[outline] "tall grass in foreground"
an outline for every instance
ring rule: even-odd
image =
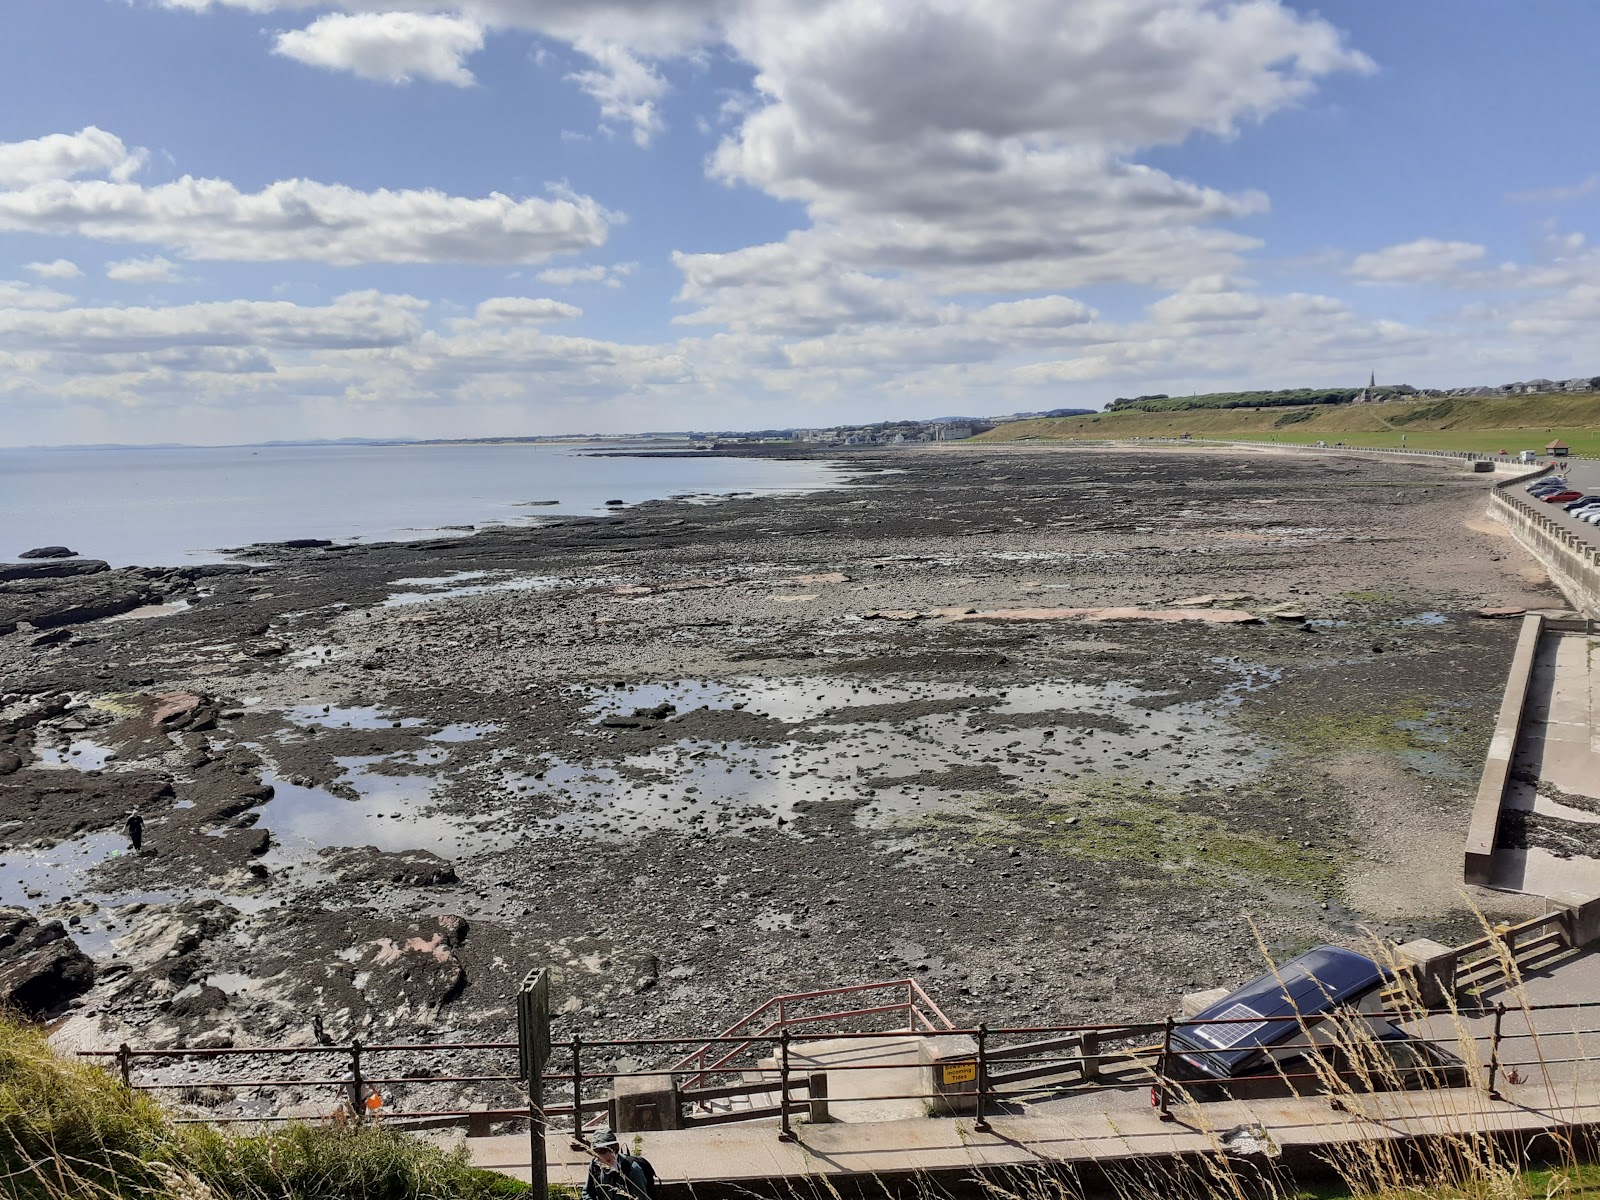
[[[0,1016],[0,1197],[11,1200],[483,1200],[527,1192],[523,1184],[471,1169],[464,1152],[449,1154],[404,1134],[376,1128],[296,1125],[262,1135],[235,1135],[204,1127],[173,1125],[153,1099],[125,1088],[109,1072],[58,1058],[38,1028]]]

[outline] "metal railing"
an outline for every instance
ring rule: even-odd
[[[674,1064],[674,1070],[693,1068],[702,1073],[690,1077],[689,1086],[694,1087],[707,1074],[722,1070],[763,1038],[798,1025],[812,1025],[900,1013],[906,1016],[908,1033],[920,1029],[931,1032],[952,1029],[952,1023],[913,978],[885,982],[845,986],[780,996],[771,999]],[[880,993],[895,996],[903,992],[904,996],[876,1005],[815,1013],[804,1012],[804,1006],[823,1000]],[[748,1032],[751,1038],[711,1061],[717,1045]]]
[[[776,1120],[778,1137],[791,1138],[794,1115],[806,1112],[814,1123],[831,1119],[830,1105],[855,1100],[920,1102],[936,1111],[970,1114],[981,1132],[991,1116],[1057,1095],[1149,1089],[1149,1102],[1165,1115],[1174,1103],[1262,1089],[1330,1095],[1407,1086],[1473,1088],[1494,1099],[1530,1065],[1544,1070],[1593,1060],[1580,1051],[1583,1039],[1600,1033],[1595,1022],[1538,1030],[1537,1013],[1595,1013],[1600,1001],[1553,1004],[1451,1006],[1372,1014],[1333,1013],[1294,1019],[1298,1034],[1270,1046],[1271,1061],[1245,1074],[1211,1074],[1202,1064],[1227,1050],[1198,1048],[1178,1035],[1213,1025],[1238,1025],[1238,1016],[1203,1020],[1194,1018],[1115,1024],[948,1028],[895,1031],[895,1036],[912,1039],[970,1038],[970,1049],[956,1048],[954,1057],[918,1059],[924,1085],[910,1090],[829,1087],[857,1073],[904,1071],[907,1062],[796,1062],[790,1029],[760,1035],[742,1032],[705,1040],[696,1050],[756,1046],[768,1052],[771,1062],[752,1077],[729,1083],[702,1082],[719,1068],[691,1064],[622,1072],[583,1072],[583,1052],[669,1052],[699,1038],[571,1039],[570,1070],[545,1074],[546,1083],[570,1087],[571,1101],[543,1106],[540,1117],[571,1117],[570,1133],[581,1137],[588,1113],[606,1114],[608,1102],[585,1094],[585,1089],[620,1079],[655,1079],[677,1107],[667,1126],[683,1128],[745,1120]],[[193,1050],[132,1049],[78,1052],[82,1057],[108,1059],[130,1087],[142,1091],[328,1086],[341,1091],[420,1083],[519,1083],[514,1073],[413,1077],[366,1072],[369,1057],[398,1052],[454,1053],[492,1051],[514,1064],[517,1044],[497,1042],[364,1045],[358,1041],[345,1046],[261,1047]],[[135,1079],[136,1064],[155,1059],[245,1060],[310,1054],[349,1057],[350,1070],[340,1077],[238,1078],[154,1082]],[[480,1123],[527,1120],[526,1101],[515,1107],[461,1107],[376,1114],[388,1124],[448,1118]],[[1448,1023],[1448,1035],[1431,1041],[1415,1036],[1408,1042],[1417,1060],[1381,1058],[1383,1043],[1370,1035],[1375,1023],[1395,1021],[1417,1028],[1441,1018]],[[1574,1054],[1551,1054],[1536,1046],[1533,1059],[1507,1054],[1512,1043],[1558,1036],[1574,1038]],[[287,1121],[306,1118],[244,1115],[177,1118],[211,1123]],[[831,1030],[817,1035],[830,1041],[885,1038],[883,1031]],[[937,1086],[937,1072],[966,1064],[972,1068],[954,1090]],[[706,1102],[739,1098],[752,1102],[746,1108],[706,1113]],[[357,1120],[373,1119],[362,1104],[343,1105],[340,1114]],[[1543,940],[1530,929],[1526,946]]]

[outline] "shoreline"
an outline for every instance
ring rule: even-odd
[[[951,1013],[999,1008],[1060,1021],[1167,1008],[1173,994],[1227,980],[1255,957],[1236,914],[1250,911],[1276,950],[1371,929],[1447,940],[1474,921],[1435,885],[1457,871],[1476,755],[1492,724],[1507,631],[1464,615],[1487,603],[1549,605],[1510,539],[1472,529],[1484,481],[1400,463],[1279,461],[1224,451],[1081,451],[982,444],[952,450],[864,449],[835,491],[698,506],[671,500],[494,536],[298,551],[265,573],[219,577],[215,593],[174,616],[84,628],[51,647],[0,637],[0,667],[38,699],[185,692],[196,700],[174,720],[130,700],[125,713],[70,705],[27,729],[28,748],[113,743],[118,756],[99,775],[30,765],[0,780],[0,820],[17,818],[22,788],[73,786],[91,824],[74,836],[113,839],[133,788],[151,788],[147,856],[108,859],[79,878],[108,895],[164,895],[149,910],[76,912],[97,961],[117,968],[60,1027],[64,1045],[166,1038],[295,1041],[313,1010],[336,1036],[503,1032],[516,979],[534,963],[554,964],[565,1021],[651,1032],[701,1030],[773,993],[877,974],[916,973]],[[1171,604],[1202,595],[1258,615],[1254,626],[948,620],[937,612]],[[443,917],[465,926],[407,980],[361,947],[428,937]],[[298,839],[331,811],[372,850],[312,855]],[[47,890],[27,904],[65,921],[75,913]],[[177,965],[151,952],[181,930]],[[404,589],[425,598],[386,607]]]

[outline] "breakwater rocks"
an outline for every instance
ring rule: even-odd
[[[1556,600],[1507,539],[1481,526],[1483,483],[1429,463],[1277,457],[1190,449],[1096,452],[1018,447],[871,453],[848,460],[849,486],[808,496],[642,504],[604,515],[428,542],[305,548],[201,579],[128,570],[5,582],[0,603],[63,608],[97,580],[151,588],[166,610],[145,620],[75,622],[54,642],[30,619],[0,641],[0,900],[62,927],[97,969],[94,985],[59,1009],[61,1037],[90,1044],[306,1042],[314,1036],[428,1040],[506,1036],[516,984],[532,965],[553,965],[560,1034],[692,1035],[731,1021],[772,993],[914,974],[958,1020],[1081,1021],[1170,1011],[1179,993],[1232,979],[1257,961],[1246,913],[1275,950],[1377,931],[1458,941],[1478,927],[1456,888],[1461,836],[1516,628],[1472,614]],[[403,1084],[402,1103],[452,1100],[448,1083]],[[284,1096],[216,1097],[230,1111],[267,1111]],[[142,850],[133,853],[123,823],[136,805],[144,818]]]

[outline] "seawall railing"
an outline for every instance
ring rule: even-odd
[[[594,1124],[607,1123],[623,1132],[775,1118],[784,1132],[797,1112],[826,1121],[834,1082],[856,1072],[905,1071],[907,1060],[815,1063],[795,1058],[797,1039],[789,1024],[755,1033],[740,1024],[723,1036],[556,1039],[543,1080],[552,1094],[532,1100],[522,1085],[516,1042],[405,1043],[207,1048],[134,1048],[77,1052],[82,1058],[103,1061],[132,1089],[178,1097],[191,1111],[178,1119],[216,1124],[328,1119],[383,1122],[405,1129],[464,1123],[470,1136],[488,1134],[498,1122],[556,1122],[580,1140]],[[1173,1034],[1206,1023],[1190,1018],[1086,1024],[952,1027],[929,1017],[939,1010],[919,987],[904,990],[898,1004],[858,1006],[830,1029],[805,1021],[807,1042],[871,1039],[915,1046],[922,1087],[871,1096],[873,1100],[923,1101],[929,1113],[983,1115],[1026,1098],[1147,1087],[1158,1106],[1173,1098],[1167,1085],[1184,1073]],[[1441,1072],[1460,1074],[1492,1093],[1503,1039],[1525,1035],[1503,1029],[1506,1011],[1584,1010],[1600,1021],[1600,1001],[1507,1009],[1487,1003],[1497,990],[1600,940],[1600,899],[1587,899],[1417,960],[1399,949],[1382,1017],[1408,1024],[1448,1017],[1477,1048],[1400,1067],[1437,1083]],[[407,1108],[390,1103],[410,1088],[448,1083],[474,1099],[442,1108]],[[1339,1064],[1314,1063],[1270,1073],[1285,1082],[1324,1080]],[[324,1098],[289,1115],[272,1112],[272,1096],[305,1096],[308,1091]],[[802,999],[865,993],[915,982],[901,981],[800,994]],[[618,1067],[620,1057],[667,1060],[663,1067]],[[275,1068],[296,1062],[334,1065],[302,1075]],[[1494,1016],[1494,1029],[1468,1030],[1461,1018]],[[1359,1077],[1371,1076],[1371,1062],[1350,1066]],[[399,1058],[414,1063],[410,1070],[383,1067]],[[902,1016],[886,1029],[870,1018]],[[199,1075],[190,1063],[225,1068]]]

